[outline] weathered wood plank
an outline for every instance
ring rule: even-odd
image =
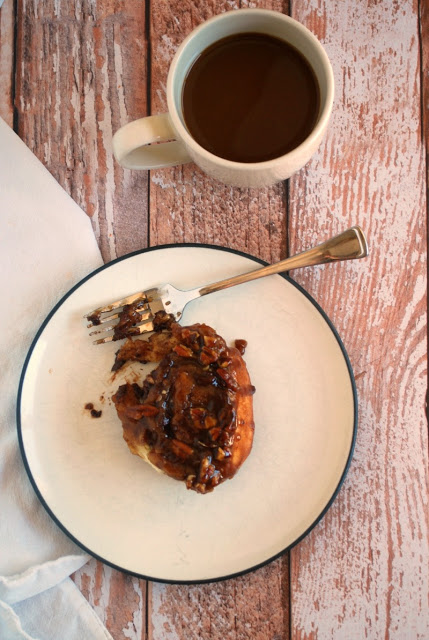
[[[427,169],[429,171],[429,3],[424,0],[419,3],[420,15],[420,36],[422,57],[421,64],[422,98],[422,129],[423,139],[426,147]],[[429,173],[427,179],[429,185]]]
[[[134,577],[123,574],[93,559],[72,576],[75,583],[91,605],[115,640],[146,640],[146,595],[147,583]]]
[[[146,72],[145,8],[142,0],[98,2],[88,0],[77,0],[73,3],[51,0],[41,3],[34,0],[18,0],[17,72],[16,105],[18,116],[18,133],[71,196],[92,218],[105,261],[147,244],[147,174],[122,170],[113,158],[111,148],[112,133],[120,126],[146,112]]]
[[[347,481],[334,505],[317,528],[291,553],[292,615],[292,638],[297,640],[378,638],[422,640],[429,637],[428,590],[427,427],[424,410],[427,375],[426,336],[426,236],[425,167],[420,125],[421,95],[417,4],[413,2],[312,1],[304,5],[294,3],[294,15],[322,37],[333,62],[337,84],[337,97],[332,126],[323,147],[304,172],[291,181],[290,236],[293,250],[310,245],[316,238],[336,232],[353,223],[360,223],[368,233],[371,250],[370,258],[363,262],[309,270],[296,276],[328,312],[342,335],[355,370],[360,401],[360,424],[355,455]]]
[[[142,0],[98,2],[79,0],[75,2],[19,0],[17,25],[16,98],[18,133],[64,188],[92,218],[103,256],[107,260],[147,245],[147,173],[133,173],[124,171],[114,162],[111,151],[112,133],[120,126],[146,112],[146,67],[145,6]],[[146,602],[146,584],[93,561],[73,577],[116,639],[145,637]]]
[[[242,190],[224,186],[208,178],[194,164],[181,167],[152,171],[150,181],[150,245],[174,242],[203,242],[222,245],[246,251],[270,261],[278,260],[286,255],[287,244],[286,227],[286,197],[284,185],[262,190]],[[288,558],[286,556],[270,566],[238,579],[208,585],[194,586],[155,584],[149,585],[149,639],[154,640],[204,640],[208,639],[237,640],[285,640],[289,637],[288,582]],[[165,87],[169,64],[180,42],[199,23],[217,13],[239,7],[238,2],[213,1],[205,3],[160,0],[151,6],[152,83],[151,113],[160,113],[166,110]],[[274,0],[258,3],[258,7],[273,8],[286,13],[287,3]],[[242,1],[241,6],[249,6]]]
[[[147,640],[287,640],[289,624],[289,604],[288,557],[284,557],[249,575],[219,583],[190,586],[179,585],[167,586],[156,583],[149,583],[149,593],[148,608],[150,616]]]
[[[0,117],[4,119],[9,126],[13,127],[13,79],[14,71],[13,67],[14,59],[14,22],[15,14],[13,2],[6,2],[0,9],[0,111]]]

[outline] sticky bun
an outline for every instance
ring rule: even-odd
[[[113,370],[119,370],[127,361],[160,362],[141,384],[130,383],[122,384],[112,398],[123,427],[123,435],[131,452],[143,458],[158,470],[177,480],[185,481],[187,488],[204,494],[211,491],[224,480],[232,478],[248,456],[252,447],[254,430],[253,413],[253,388],[243,357],[246,342],[238,339],[232,348],[210,327],[204,324],[181,326],[168,314],[161,312],[155,316],[155,331],[148,340],[128,339],[117,353]]]

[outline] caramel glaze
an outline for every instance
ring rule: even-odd
[[[224,340],[210,327],[204,324],[182,327],[164,313],[157,317],[157,332],[148,341],[130,340],[119,350],[115,366],[131,358],[147,362],[161,359],[160,363],[141,385],[128,383],[119,387],[113,398],[123,428],[124,438],[132,452],[143,457],[168,476],[185,482],[187,487],[201,493],[206,493],[225,480],[233,477],[250,452],[252,446],[254,429],[252,396],[255,390],[252,385],[240,351],[244,349],[245,341],[238,341],[239,349],[227,346]]]

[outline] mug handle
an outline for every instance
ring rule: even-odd
[[[158,115],[145,117],[129,123],[120,128],[115,134],[112,141],[114,155],[119,163],[124,167],[130,169],[152,169],[188,163],[191,159],[184,145],[176,140],[176,135],[170,123],[170,116],[166,113]]]

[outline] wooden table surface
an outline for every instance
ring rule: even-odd
[[[218,244],[245,251],[272,263],[357,223],[367,231],[371,256],[363,261],[304,270],[293,275],[322,306],[339,331],[351,359],[357,383],[360,420],[354,456],[346,481],[329,512],[304,540],[273,563],[245,576],[219,583],[187,586],[145,582],[92,560],[72,577],[116,640],[265,640],[366,639],[429,640],[428,572],[428,441],[425,399],[427,386],[426,295],[429,98],[429,6],[425,0],[199,0],[6,0],[0,11],[0,114],[90,217],[105,261],[146,246],[187,241]],[[166,111],[165,87],[168,66],[179,43],[198,24],[216,13],[247,6],[275,9],[301,21],[321,39],[332,61],[336,82],[336,100],[330,129],[318,153],[302,171],[285,183],[261,190],[242,190],[215,183],[192,164],[148,173],[124,170],[112,159],[111,136],[124,123],[144,115]]]

